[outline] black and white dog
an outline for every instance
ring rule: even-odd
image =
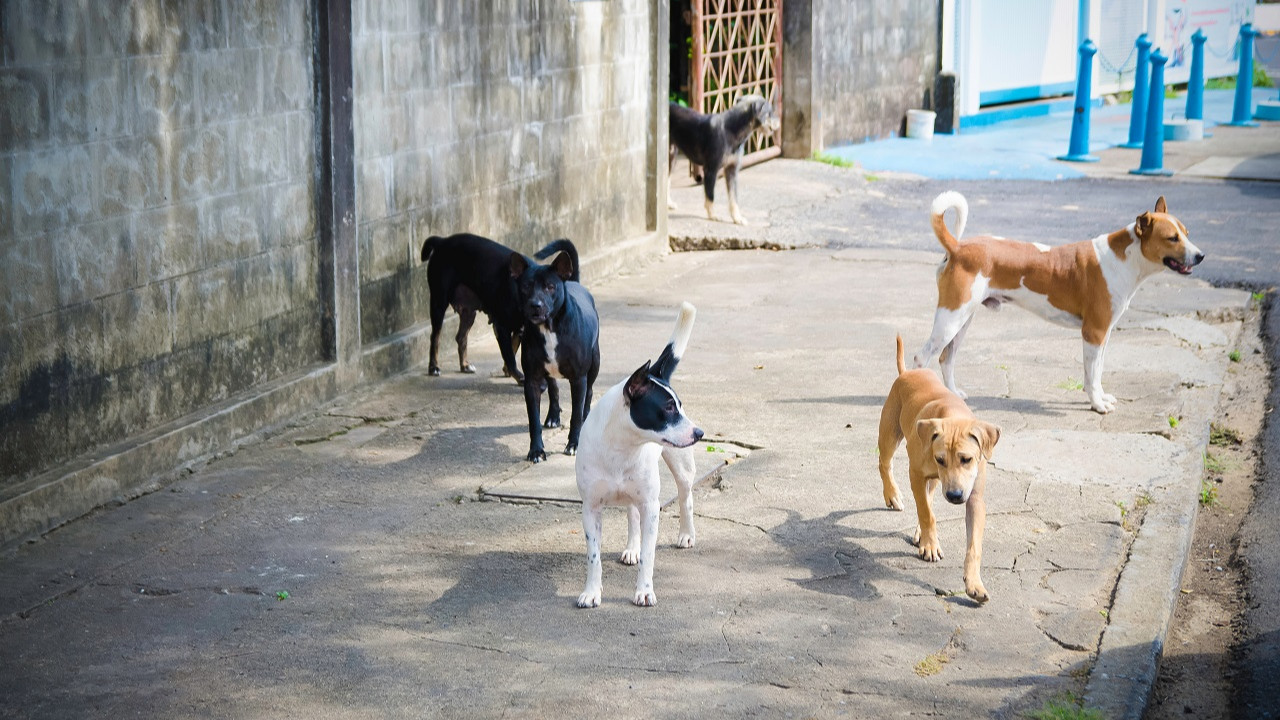
[[[656,361],[642,365],[629,378],[607,390],[583,426],[580,451],[576,459],[576,479],[582,503],[582,519],[587,548],[588,571],[585,587],[577,602],[578,607],[598,607],[602,594],[602,573],[600,547],[603,508],[607,505],[628,506],[628,541],[619,561],[628,565],[640,564],[633,603],[640,606],[656,605],[653,576],[660,508],[658,459],[661,455],[676,480],[680,505],[681,525],[676,547],[685,548],[695,545],[691,492],[696,470],[692,447],[704,434],[684,413],[679,398],[668,383],[687,346],[695,316],[695,308],[687,302],[682,305],[673,336]]]
[[[565,378],[570,384],[572,409],[566,454],[576,454],[582,424],[590,407],[593,384],[600,368],[599,321],[593,297],[579,282],[579,264],[576,248],[567,240],[556,240],[534,255],[540,259],[555,255],[549,265],[541,265],[516,252],[509,255],[509,275],[515,282],[519,306],[523,315],[521,365],[525,375],[524,390],[530,435],[530,445],[527,460],[536,463],[546,459],[541,429],[559,427],[561,413],[556,377]],[[550,407],[544,423],[539,423],[541,393],[546,387]]]
[[[709,219],[717,219],[713,213],[714,189],[718,174],[723,168],[731,218],[734,223],[743,225],[748,224],[739,211],[737,199],[737,176],[745,142],[756,128],[763,128],[770,133],[780,128],[780,121],[775,117],[771,103],[758,95],[748,95],[739,99],[731,109],[711,115],[703,114],[673,102],[669,104],[669,175],[677,149],[694,163],[702,166],[705,206]],[[668,208],[676,208],[669,195]]]

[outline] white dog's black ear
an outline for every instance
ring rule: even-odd
[[[648,380],[651,365],[648,360],[646,363],[635,371],[628,380],[624,388],[624,396],[629,402],[633,400],[642,393],[649,380]]]
[[[509,262],[510,273],[512,278],[518,278],[524,273],[528,266],[528,262],[526,258],[519,253],[513,252],[510,257]]]

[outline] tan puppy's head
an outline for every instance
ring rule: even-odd
[[[1178,219],[1167,212],[1165,199],[1162,195],[1157,200],[1154,211],[1144,213],[1136,219],[1134,230],[1140,242],[1142,255],[1152,263],[1164,266],[1183,275],[1191,274],[1193,267],[1201,262],[1205,256],[1189,239],[1186,228]]]
[[[915,427],[924,449],[937,465],[938,475],[946,500],[953,504],[962,504],[968,501],[981,467],[985,466],[1002,432],[998,426],[976,419],[949,418],[945,419],[930,418],[919,420]]]

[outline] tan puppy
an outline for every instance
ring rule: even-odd
[[[984,492],[987,462],[1000,436],[1000,427],[975,418],[963,400],[947,389],[930,369],[905,370],[902,338],[897,336],[897,377],[883,406],[879,429],[879,466],[885,503],[890,509],[903,510],[903,505],[898,486],[892,477],[892,458],[902,439],[906,439],[911,487],[915,500],[919,524],[914,539],[922,559],[933,563],[943,557],[931,504],[931,495],[941,483],[945,497],[951,504],[966,504],[967,554],[963,565],[966,595],[979,602],[986,602],[990,597],[980,578],[982,541],[985,524]]]
[[[1205,256],[1188,238],[1185,226],[1168,212],[1163,195],[1156,201],[1154,211],[1144,213],[1123,228],[1090,240],[1054,247],[993,237],[979,237],[960,242],[968,217],[968,202],[957,192],[943,192],[932,202],[932,229],[947,254],[936,275],[939,294],[932,334],[914,358],[914,367],[924,367],[938,357],[946,386],[962,398],[966,395],[955,385],[954,360],[978,306],[997,309],[1006,302],[1016,304],[1056,323],[1082,331],[1084,388],[1094,411],[1106,414],[1115,409],[1117,399],[1103,391],[1101,380],[1105,348],[1111,332],[1144,279],[1167,268],[1186,276]],[[944,212],[953,209],[958,213],[956,233],[952,236],[944,221]]]

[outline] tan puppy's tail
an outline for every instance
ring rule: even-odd
[[[963,234],[967,222],[968,208],[967,202],[961,193],[953,191],[946,191],[937,196],[933,201],[931,207],[932,227],[940,243],[950,256],[955,254],[959,247],[959,238]],[[957,213],[956,231],[953,236],[947,227],[944,216],[946,211],[954,208]]]
[[[904,360],[904,351],[902,339],[900,334],[896,336],[897,356],[897,368],[899,376],[906,371]]]

